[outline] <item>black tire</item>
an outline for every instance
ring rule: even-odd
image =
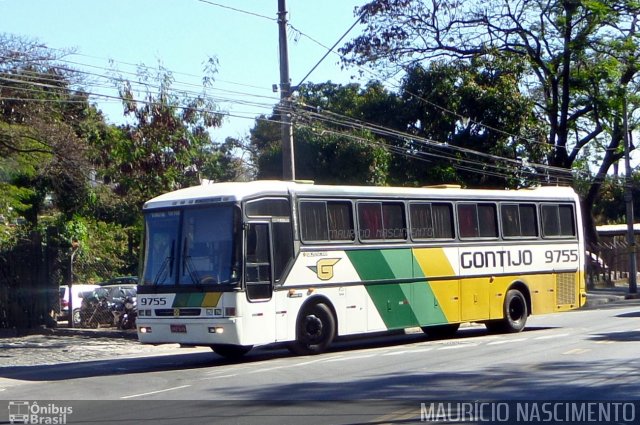
[[[336,333],[336,321],[330,308],[325,303],[319,303],[306,306],[298,317],[296,328],[296,340],[288,347],[294,354],[303,355],[314,355],[324,352],[332,342]]]
[[[253,347],[252,345],[247,346],[226,344],[217,344],[210,347],[216,354],[229,359],[236,359],[241,357],[248,353]]]
[[[507,292],[503,306],[503,319],[499,320],[486,322],[485,325],[490,332],[497,333],[517,333],[522,331],[525,327],[528,315],[528,309],[526,299],[522,293],[516,289],[512,289]]]
[[[430,337],[438,339],[443,338],[448,338],[454,336],[460,326],[459,322],[454,324],[447,324],[432,326],[421,327],[422,331]]]

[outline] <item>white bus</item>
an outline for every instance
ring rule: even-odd
[[[174,343],[209,346],[218,354],[229,357],[242,355],[256,345],[283,342],[296,354],[322,353],[337,336],[419,327],[432,336],[453,334],[462,322],[484,322],[490,331],[520,332],[529,315],[577,309],[586,302],[583,236],[579,199],[570,187],[547,187],[509,191],[465,189],[446,186],[426,188],[331,186],[300,182],[258,181],[242,183],[210,183],[165,194],[146,202],[143,209],[145,223],[143,268],[138,291],[138,339],[143,343]]]

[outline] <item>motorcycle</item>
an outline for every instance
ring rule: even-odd
[[[119,329],[134,329],[136,326],[137,311],[136,300],[130,296],[126,296],[122,302],[122,308],[117,325]]]
[[[80,319],[80,326],[86,328],[96,328],[102,325],[113,326],[116,324],[116,314],[114,310],[114,303],[109,302],[107,293],[99,288],[94,291],[83,298],[81,308],[79,313]]]

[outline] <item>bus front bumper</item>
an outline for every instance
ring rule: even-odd
[[[234,318],[230,319],[203,320],[157,319],[150,319],[137,322],[138,339],[141,343],[146,344],[178,343],[188,345],[199,345],[210,346],[216,344],[222,344],[245,345],[242,340],[238,331],[240,327],[239,319]]]

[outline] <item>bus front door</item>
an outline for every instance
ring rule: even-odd
[[[270,223],[260,222],[258,223],[249,223],[245,235],[245,256],[246,260],[245,267],[245,280],[247,297],[250,302],[269,300],[272,295],[272,278],[270,232]]]

